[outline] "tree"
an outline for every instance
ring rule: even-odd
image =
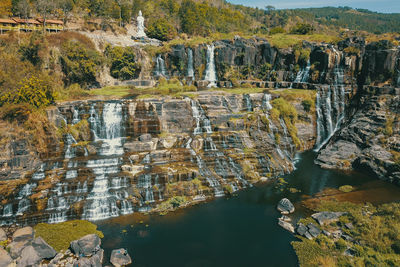
[[[265,8],[267,11],[269,13],[274,10],[275,10],[275,7],[271,5],[267,5]]]
[[[13,8],[12,9],[12,13],[21,17],[26,19],[30,16],[32,9],[32,5],[29,0],[12,0],[12,4]]]
[[[74,7],[74,1],[72,0],[58,0],[57,4],[58,8],[62,11],[63,20],[64,24],[66,23],[68,19],[70,14]]]
[[[124,47],[112,47],[108,45],[105,50],[105,54],[110,62],[110,73],[112,77],[122,80],[127,80],[136,78],[140,70],[140,65],[136,61],[136,56],[133,49],[130,47],[122,48]]]
[[[55,2],[46,0],[37,0],[36,3],[36,9],[38,13],[42,16],[43,22],[43,31],[45,31],[46,27],[46,20],[48,16],[55,8]]]
[[[12,11],[11,13],[12,7],[12,1],[10,0],[0,0],[0,17],[7,17],[12,15]]]
[[[173,25],[171,25],[165,18],[161,18],[152,22],[147,28],[147,34],[150,38],[154,38],[159,40],[164,41],[172,40],[177,34],[177,32]]]

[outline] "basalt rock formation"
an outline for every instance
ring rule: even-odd
[[[48,137],[48,148],[41,152],[35,151],[32,140],[10,130],[0,144],[0,180],[4,193],[0,197],[0,223],[59,222],[74,218],[97,220],[140,211],[162,211],[163,207],[173,207],[224,195],[293,170],[294,155],[298,151],[315,148],[319,153],[316,162],[324,167],[331,168],[368,170],[383,179],[397,181],[399,177],[399,92],[396,88],[400,71],[399,50],[386,41],[366,45],[363,39],[355,38],[339,42],[337,46],[304,42],[301,48],[277,49],[261,38],[237,38],[191,47],[174,45],[169,53],[155,55],[153,76],[193,80],[202,88],[216,82],[219,86],[228,87],[235,83],[270,88],[299,88],[315,90],[315,109],[312,103],[306,108],[300,99],[288,99],[297,112],[297,118],[285,117],[285,111],[278,115],[270,101],[280,97],[279,91],[266,90],[262,93],[246,94],[232,94],[214,91],[201,91],[191,98],[176,98],[168,97],[138,100],[66,102],[48,110],[49,130],[42,133]],[[374,87],[365,85],[384,82],[392,87]]]
[[[292,171],[294,155],[297,150],[293,140],[294,134],[300,141],[298,149],[312,148],[315,141],[315,131],[309,126],[315,123],[315,116],[303,109],[300,99],[293,101],[301,118],[294,123],[299,130],[294,133],[284,119],[272,116],[270,101],[281,96],[267,93],[236,95],[222,92],[211,95],[204,91],[195,98],[174,99],[170,98],[111,101],[77,101],[60,104],[48,115],[62,134],[62,142],[51,156],[43,157],[37,168],[25,176],[25,181],[6,196],[2,196],[2,207],[0,216],[2,223],[59,222],[74,218],[93,220],[103,219],[135,212],[157,210],[159,203],[173,201],[176,196],[184,198],[187,203],[199,201],[232,193],[242,188],[251,187],[253,183],[275,177]]]

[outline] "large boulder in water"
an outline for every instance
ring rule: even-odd
[[[118,267],[127,265],[132,263],[131,257],[129,255],[125,249],[117,249],[112,251],[110,261],[114,266]]]
[[[78,240],[72,241],[70,244],[71,249],[75,254],[77,256],[84,256],[89,257],[95,254],[96,254],[96,252],[100,250],[101,240],[97,235],[93,234],[90,234],[85,236]]]
[[[289,199],[285,198],[281,199],[283,200],[280,200],[277,206],[278,212],[279,210],[282,214],[286,214],[293,213],[295,210],[294,206]]]
[[[281,219],[278,219],[278,225],[280,226],[288,231],[292,232],[290,233],[295,233],[295,231],[294,226],[290,223]]]

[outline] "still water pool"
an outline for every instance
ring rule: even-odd
[[[284,177],[288,184],[279,186],[274,182],[254,186],[230,197],[216,199],[208,203],[204,203],[171,213],[165,216],[133,214],[97,223],[105,236],[102,247],[106,250],[105,255],[110,255],[113,248],[126,248],[133,259],[133,266],[274,266],[297,266],[297,258],[290,244],[296,237],[277,225],[277,218],[281,216],[276,209],[277,202],[284,197],[288,197],[296,205],[296,213],[291,217],[295,220],[310,213],[299,203],[302,199],[320,192],[327,188],[336,188],[347,184],[355,186],[359,192],[356,196],[358,202],[370,201],[376,204],[391,201],[400,200],[400,189],[390,184],[359,173],[346,173],[322,169],[314,164],[315,152],[306,152],[299,155],[299,160],[296,164],[297,169],[292,173]],[[295,188],[301,191],[296,193],[291,193],[288,188]]]

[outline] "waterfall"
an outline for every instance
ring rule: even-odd
[[[123,117],[122,110],[122,103],[105,103],[103,111],[103,122],[100,138],[103,143],[102,145],[102,149],[100,153],[102,155],[119,155],[123,154],[122,137],[123,132],[122,121]]]
[[[4,207],[2,216],[5,217],[11,217],[13,214],[12,204],[10,202],[8,205],[7,203]]]
[[[308,59],[306,68],[299,71],[295,79],[294,83],[303,83],[307,82],[309,78],[309,74],[311,67],[310,59],[309,61]]]
[[[189,77],[193,79],[194,79],[194,69],[193,64],[194,66],[193,57],[193,52],[191,48],[188,48],[188,62],[187,73],[187,77]]]
[[[330,139],[340,127],[345,115],[345,104],[344,71],[341,65],[341,55],[333,46],[332,49],[335,54],[334,81],[333,85],[329,87],[326,92],[322,88],[318,90],[317,95],[316,102],[317,124],[317,138],[315,151],[319,151]]]
[[[192,114],[196,121],[196,126],[194,130],[193,134],[197,135],[202,133],[204,129],[205,134],[206,133],[212,133],[212,129],[210,121],[207,117],[203,109],[198,101],[197,101],[190,99],[191,102]]]
[[[111,189],[116,190],[122,188],[126,181],[122,178],[114,178],[110,180],[109,176],[114,175],[120,172],[120,167],[121,161],[120,156],[124,153],[123,146],[123,137],[124,133],[123,122],[123,111],[122,104],[118,102],[109,102],[104,104],[102,117],[101,121],[97,121],[95,116],[91,116],[91,127],[97,127],[101,124],[99,131],[98,140],[102,142],[101,147],[100,155],[107,158],[89,159],[86,166],[91,169],[95,175],[95,179],[93,184],[93,188],[87,197],[82,216],[85,220],[100,220],[118,216],[122,213],[133,212],[133,210],[128,208],[122,211],[117,207],[117,202],[121,197],[117,194],[110,193]],[[79,182],[77,191],[81,193],[87,192],[87,181],[82,186]],[[93,131],[97,130],[92,128]]]
[[[217,87],[216,83],[217,79],[216,71],[215,67],[215,63],[214,50],[215,49],[214,44],[210,45],[207,45],[207,62],[205,76],[205,80],[209,82],[210,82],[208,86],[209,88],[213,87]]]
[[[66,159],[70,159],[75,157],[75,149],[72,145],[77,143],[75,139],[71,134],[67,133],[66,136],[66,145],[65,157]]]
[[[164,59],[162,59],[161,55],[158,55],[156,59],[156,64],[155,75],[156,77],[160,76],[167,77],[167,73],[165,65],[165,63]]]
[[[201,156],[197,154],[191,146],[192,138],[190,138],[186,145],[186,147],[190,152],[190,154],[194,157],[195,157],[196,161],[199,171],[200,175],[205,178],[208,183],[210,187],[214,189],[214,193],[215,197],[220,197],[225,195],[223,190],[218,180],[206,165]]]
[[[262,105],[265,110],[268,111],[272,109],[272,104],[271,106],[270,102],[272,98],[270,94],[266,94],[266,92],[263,96]]]
[[[17,216],[22,215],[27,211],[28,211],[31,205],[30,206],[30,202],[29,200],[24,198],[25,199],[21,199],[18,204],[18,209],[16,214]]]
[[[251,99],[249,94],[245,94],[243,95],[246,105],[247,112],[251,112],[253,111],[253,107]]]

